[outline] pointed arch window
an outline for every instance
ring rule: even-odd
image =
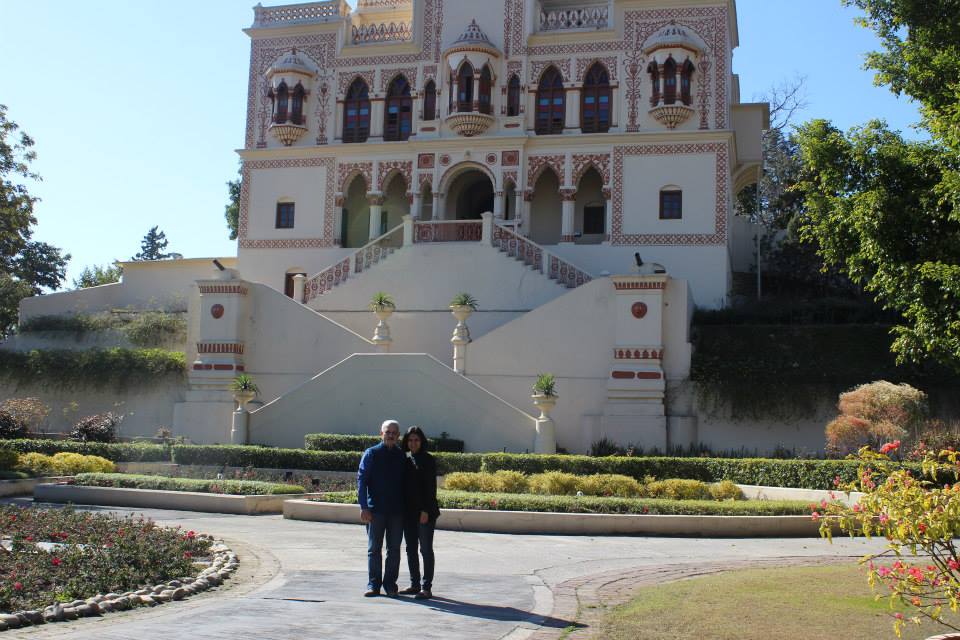
[[[412,105],[411,90],[408,80],[400,74],[391,83],[388,90],[384,114],[384,141],[404,141],[409,138],[412,126]]]
[[[432,79],[426,83],[424,90],[423,113],[423,119],[426,121],[431,121],[435,120],[437,116],[436,111],[436,101],[437,97],[436,92],[436,85]]]
[[[557,69],[551,66],[542,75],[538,86],[536,102],[537,104],[535,130],[538,135],[559,134],[563,132],[565,120],[565,92],[563,85],[562,77]]]
[[[469,62],[464,62],[460,68],[457,79],[458,88],[457,107],[457,112],[469,112],[473,111],[473,90],[474,70],[472,66]]]
[[[273,101],[273,122],[279,124],[287,122],[289,99],[289,90],[285,81],[282,80],[275,93],[271,91],[270,95]]]
[[[296,125],[302,125],[304,121],[303,113],[303,109],[306,92],[302,84],[299,81],[292,92],[290,121]]]
[[[651,91],[650,104],[655,107],[659,104],[661,95],[660,82],[659,66],[656,60],[653,60],[648,66],[647,70],[650,76],[651,82]]]
[[[490,114],[492,113],[491,95],[492,91],[492,74],[488,65],[484,65],[480,75],[479,88],[479,113]]]
[[[669,105],[675,104],[677,99],[677,66],[672,56],[669,56],[663,66],[664,84],[663,93],[663,100],[664,104]]]
[[[344,105],[343,136],[343,143],[361,143],[366,141],[369,135],[370,125],[370,111],[369,90],[366,82],[358,77],[349,87]]]
[[[448,108],[447,113],[453,113],[454,109],[454,92],[455,94],[454,85],[454,74],[452,70],[449,75],[448,90]]]
[[[507,105],[507,116],[516,116],[520,114],[520,81],[518,75],[512,75],[508,82]]]
[[[692,104],[691,82],[693,73],[696,70],[693,64],[688,58],[684,63],[681,69],[680,79],[681,85],[681,100],[684,105],[689,106]]]
[[[585,133],[603,133],[609,131],[610,126],[611,102],[611,91],[608,72],[605,66],[598,62],[589,69],[585,77],[583,89],[581,95],[581,130]]]

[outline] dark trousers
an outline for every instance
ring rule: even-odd
[[[379,590],[382,586],[385,591],[390,592],[398,590],[397,583],[400,561],[400,549],[403,536],[403,514],[390,514],[374,513],[372,522],[367,525],[368,541],[368,590]],[[385,537],[387,546],[386,565],[383,567],[382,554],[383,541]]]
[[[411,585],[416,588],[426,590],[431,590],[434,575],[435,561],[433,542],[436,520],[431,518],[426,524],[419,524],[419,513],[404,515],[404,535]],[[422,585],[418,551],[423,558],[423,566]]]

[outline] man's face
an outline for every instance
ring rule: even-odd
[[[383,443],[390,448],[396,446],[399,438],[399,426],[394,423],[386,426],[382,431],[382,435]]]

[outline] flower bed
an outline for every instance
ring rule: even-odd
[[[299,485],[242,480],[196,479],[164,477],[160,476],[108,473],[85,473],[76,476],[74,483],[81,486],[110,487],[120,488],[209,493],[232,495],[270,495],[303,494],[305,489]]]
[[[67,619],[145,604],[156,604],[181,598],[219,582],[236,568],[236,556],[207,537],[188,531],[160,527],[141,517],[120,517],[62,509],[52,510],[0,506],[0,532],[6,551],[0,555],[0,630],[26,623],[40,623]],[[212,556],[213,564],[202,571],[197,563]]]
[[[768,501],[764,500],[722,501],[650,499],[638,499],[607,497],[550,496],[527,494],[481,493],[440,490],[438,494],[438,504],[443,509],[456,509],[572,513],[610,514],[687,515],[747,516],[809,515],[809,503],[804,501]],[[356,492],[329,492],[312,499],[313,501],[346,504],[356,503],[357,497]]]

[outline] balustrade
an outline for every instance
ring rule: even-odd
[[[403,22],[397,23],[392,22],[388,24],[384,23],[374,23],[352,27],[352,40],[353,44],[359,44],[409,41],[412,37],[411,25]]]
[[[467,221],[417,221],[414,225],[414,242],[419,243],[456,242],[478,242],[482,240],[482,221],[475,220]]]
[[[254,27],[260,27],[309,22],[328,22],[338,20],[349,13],[349,6],[341,0],[327,0],[329,1],[304,4],[272,7],[265,7],[258,5],[254,8],[255,14]]]
[[[588,7],[565,9],[541,10],[540,14],[539,31],[545,31],[580,29],[606,29],[609,25],[609,8],[606,4]]]

